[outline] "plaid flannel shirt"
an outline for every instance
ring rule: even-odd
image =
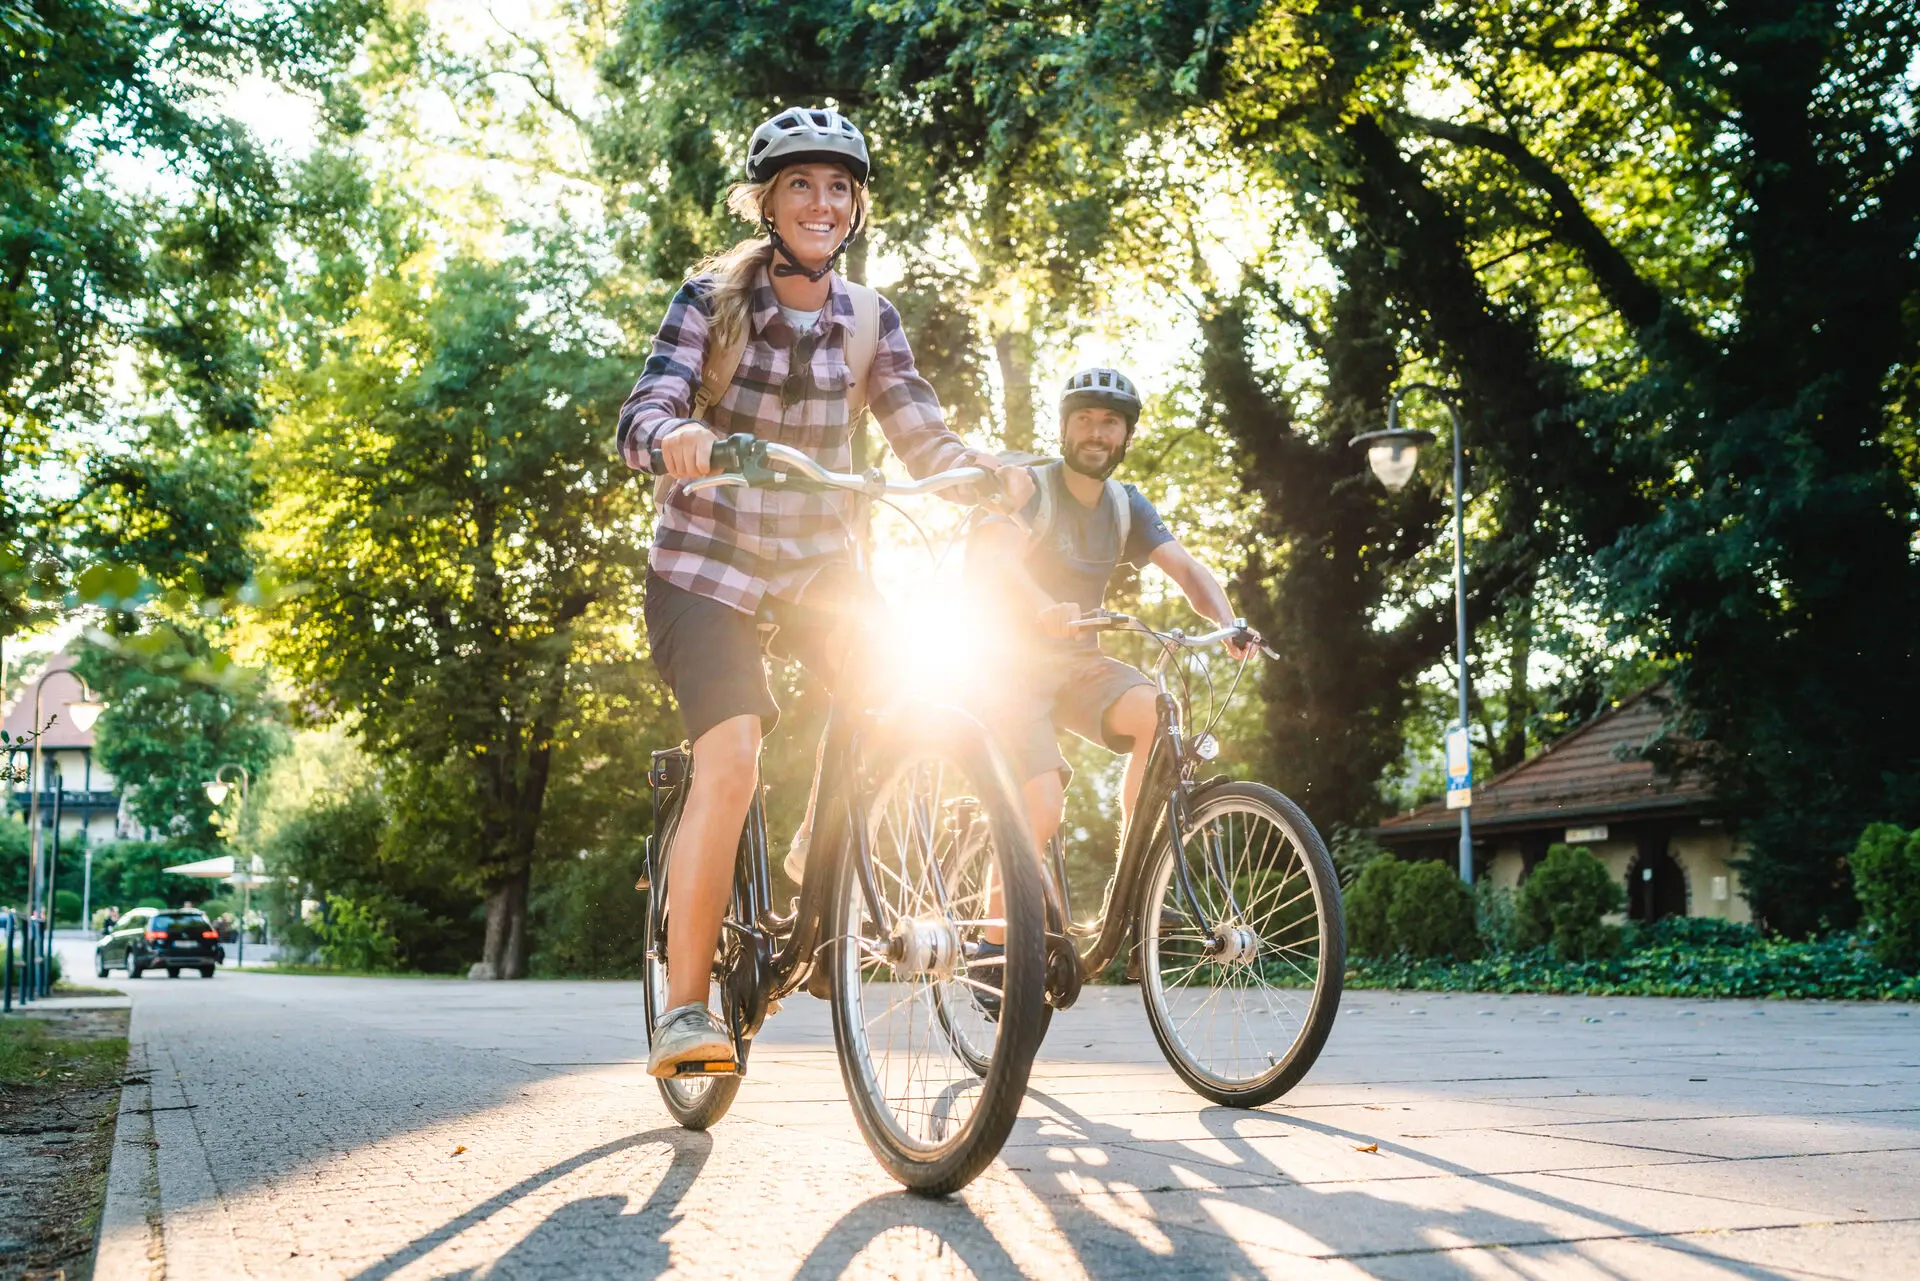
[[[709,411],[710,423],[688,417],[707,354],[709,277],[691,279],[677,292],[654,339],[651,355],[619,414],[617,447],[630,468],[650,473],[649,451],[684,423],[697,423],[723,437],[739,430],[803,450],[832,471],[852,470],[846,349],[855,325],[852,299],[837,274],[830,277],[830,297],[820,319],[805,392],[796,405],[783,406],[782,393],[798,336],[781,314],[764,268],[750,296],[747,342],[730,386]],[[846,497],[757,488],[721,488],[690,495],[677,480],[662,501],[648,562],[652,571],[678,587],[752,614],[767,594],[794,600],[816,572],[849,552],[851,500]],[[959,464],[969,449],[946,425],[934,391],[918,373],[897,310],[882,297],[876,350],[868,376],[869,405],[890,445],[916,479]]]

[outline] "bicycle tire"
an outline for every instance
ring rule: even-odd
[[[739,1075],[680,1078],[654,1078],[667,1109],[677,1124],[689,1130],[704,1131],[725,1117],[739,1091],[742,1079]],[[676,806],[664,830],[657,838],[661,854],[650,878],[649,899],[644,917],[644,971],[645,1019],[649,1049],[654,1028],[665,1011],[667,967],[661,957],[666,939],[654,937],[656,917],[664,924],[664,913],[656,914],[651,896],[664,893],[672,839],[677,830],[679,812]]]
[[[1207,959],[1204,939],[1209,930],[1194,928],[1173,874],[1173,843],[1163,831],[1141,884],[1137,922],[1143,1000],[1156,1040],[1170,1065],[1192,1090],[1217,1104],[1246,1108],[1272,1102],[1299,1083],[1321,1052],[1336,1016],[1343,983],[1345,952],[1344,920],[1336,875],[1324,842],[1300,808],[1274,788],[1237,781],[1206,790],[1194,798],[1186,843],[1191,875],[1205,911],[1225,915],[1218,877],[1206,869],[1199,856],[1199,839],[1212,832],[1231,842],[1236,818],[1243,833],[1259,822],[1285,837],[1285,844],[1271,855],[1271,838],[1264,838],[1260,851],[1222,855],[1255,942],[1251,955],[1222,961]],[[1260,1004],[1234,997],[1233,1005],[1252,1016],[1229,1033],[1229,1055],[1203,1054],[1186,1032],[1224,991],[1259,992]],[[1213,1007],[1204,1026],[1211,1040],[1222,1009]],[[1306,922],[1313,922],[1314,948],[1298,941]],[[1294,996],[1303,978],[1310,994],[1303,1004]],[[1308,891],[1312,898],[1310,914],[1299,906]],[[1296,868],[1306,890],[1293,890]],[[1270,982],[1269,974],[1286,976],[1288,983]],[[1196,1002],[1190,994],[1198,989],[1210,993]],[[1235,1065],[1245,1062],[1256,1070],[1240,1073]],[[1297,1029],[1287,1026],[1297,1011]],[[1262,1023],[1274,1028],[1262,1036]]]
[[[853,819],[868,836],[872,875],[881,889],[883,922],[870,919],[856,847],[839,862],[830,910],[827,948],[836,1049],[850,1101],[869,1149],[893,1178],[915,1193],[937,1197],[961,1189],[994,1159],[1016,1119],[1040,1036],[1044,996],[1043,893],[1026,823],[1004,764],[977,722],[952,709],[913,706],[895,710],[863,743],[857,776],[876,783],[853,809]],[[964,1061],[935,1024],[942,1017],[926,989],[943,984],[950,1016],[963,990],[972,990],[963,949],[990,923],[983,906],[989,881],[941,905],[944,884],[926,872],[941,867],[940,836],[923,797],[944,795],[940,780],[929,791],[913,776],[937,770],[977,803],[993,835],[987,864],[1002,883],[1005,959],[992,1054],[982,1075]],[[932,967],[907,970],[905,983],[885,944],[896,937],[913,938],[919,927],[941,937],[951,929],[949,974]],[[893,1052],[902,1023],[910,1057],[917,1042],[926,1056],[924,1080],[912,1059],[898,1072]],[[881,1008],[869,1014],[869,978]]]

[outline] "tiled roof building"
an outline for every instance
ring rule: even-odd
[[[1733,867],[1739,848],[1714,817],[1711,790],[1698,772],[1660,773],[1643,750],[1660,732],[1667,712],[1658,688],[1627,699],[1525,761],[1474,787],[1472,811],[1476,875],[1516,885],[1554,842],[1584,845],[1604,860],[1627,886],[1630,916],[1641,920],[1683,914],[1751,919]],[[1456,857],[1459,814],[1439,801],[1385,820],[1373,832],[1382,843],[1406,857]]]

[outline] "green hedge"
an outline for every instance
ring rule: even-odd
[[[1701,918],[1682,918],[1628,934],[1621,953],[1609,958],[1571,962],[1556,960],[1550,947],[1454,963],[1397,958],[1356,957],[1345,976],[1348,987],[1438,991],[1734,998],[1920,1000],[1920,979],[1881,963],[1868,941],[1852,934],[1808,941],[1768,940],[1749,928]]]
[[[1850,861],[1854,876],[1856,893],[1873,934],[1876,951],[1883,963],[1907,970],[1920,969],[1920,828],[1909,833],[1891,824],[1874,824],[1865,831]]]

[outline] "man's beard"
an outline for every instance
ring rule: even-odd
[[[1129,442],[1123,441],[1120,447],[1109,454],[1104,464],[1097,468],[1083,463],[1079,457],[1088,447],[1084,446],[1066,451],[1063,456],[1064,465],[1079,474],[1103,481],[1111,475],[1125,458]]]

